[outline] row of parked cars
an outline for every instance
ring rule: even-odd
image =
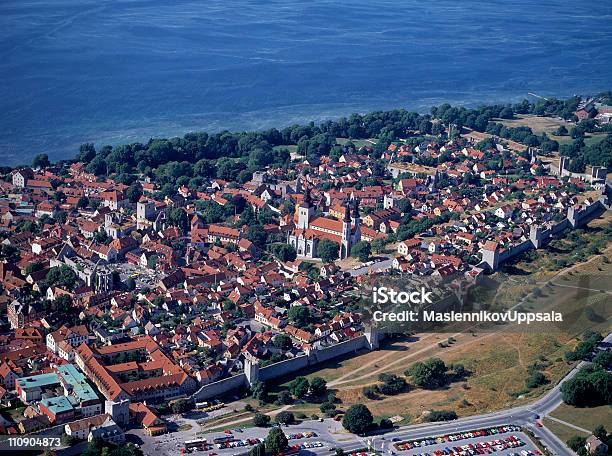
[[[301,433],[289,434],[287,435],[287,439],[292,440],[297,439],[308,438],[317,437],[317,434],[314,432],[308,431],[306,432]]]
[[[466,439],[512,432],[520,431],[519,426],[509,425],[504,425],[502,426],[498,426],[459,433],[442,435],[441,436],[419,439],[398,442],[394,444],[395,448],[400,451],[403,450],[407,450],[416,447],[421,447],[448,442],[460,441]]]
[[[315,448],[324,446],[322,443],[317,441],[318,442],[308,442],[300,444],[296,444],[288,447],[288,448],[279,454],[279,456],[286,456],[295,455],[299,453],[301,449],[311,448]]]
[[[300,444],[300,448],[304,449],[307,448],[317,448],[322,447],[324,446],[322,442],[316,441],[314,442],[307,442]]]
[[[238,440],[233,440],[219,443],[215,444],[218,449],[232,448],[256,445],[260,443],[264,442],[264,438],[248,438],[250,439]]]
[[[506,438],[480,442],[457,446],[450,448],[448,447],[434,451],[432,456],[441,456],[445,455],[454,456],[466,456],[490,454],[500,451],[525,446],[525,442],[516,436],[511,436]],[[424,456],[429,454],[427,452]]]

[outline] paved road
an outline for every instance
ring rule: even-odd
[[[358,276],[366,274],[391,268],[393,263],[393,259],[386,259],[376,262],[369,266],[365,266],[358,269],[351,269],[348,271],[350,275],[354,276]]]

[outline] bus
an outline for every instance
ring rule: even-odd
[[[198,439],[188,440],[184,442],[185,449],[200,448],[207,445],[207,439],[205,438],[196,438]]]

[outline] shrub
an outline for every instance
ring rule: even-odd
[[[457,414],[453,411],[436,411],[434,410],[429,413],[426,418],[426,421],[431,422],[448,421],[457,419]]]
[[[268,426],[271,420],[270,416],[266,415],[262,413],[258,413],[254,415],[253,420],[253,424],[258,427],[264,427]]]
[[[373,423],[373,417],[369,409],[364,404],[355,404],[349,408],[344,416],[342,423],[343,427],[353,434],[360,434],[366,431]]]
[[[393,424],[391,420],[387,418],[384,418],[380,420],[379,427],[382,429],[389,429],[393,428]]]
[[[527,388],[536,388],[547,383],[548,383],[548,379],[546,377],[542,372],[536,371],[529,375],[525,382]]]
[[[276,423],[285,424],[290,424],[294,422],[295,418],[293,413],[289,411],[282,411],[276,415],[275,420]]]

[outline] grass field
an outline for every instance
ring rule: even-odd
[[[337,145],[338,144],[343,145],[350,141],[359,149],[365,146],[372,146],[378,141],[374,138],[368,139],[355,139],[351,140],[348,138],[336,138]]]
[[[559,126],[564,125],[569,130],[572,125],[571,123],[563,120],[549,117],[544,117],[533,115],[518,114],[514,119],[493,119],[493,121],[500,123],[510,128],[515,128],[521,126],[526,126],[532,129],[537,134],[545,133],[549,134],[556,130]]]
[[[283,145],[279,146],[276,146],[272,148],[275,150],[288,149],[290,153],[296,153],[298,148],[298,146],[296,145]]]
[[[612,420],[612,406],[603,406],[587,408],[581,408],[575,407],[565,404],[561,404],[558,408],[551,412],[551,416],[591,431],[595,429],[599,425],[603,425],[608,428],[611,426]],[[575,434],[580,432],[574,429]]]
[[[590,146],[598,143],[604,139],[608,135],[603,133],[599,133],[589,134],[588,132],[584,139],[585,145]],[[562,136],[557,136],[552,134],[548,134],[550,138],[556,141],[560,144],[567,144],[572,143],[573,139],[570,135]]]
[[[545,417],[542,421],[545,426],[563,442],[567,442],[571,438],[577,435],[583,437],[588,437],[589,434],[583,432],[565,425],[561,423],[557,422]]]
[[[397,342],[377,352],[371,352],[348,361],[336,370],[329,368],[309,375],[321,375],[332,381],[331,388],[336,390],[337,397],[343,402],[337,407],[344,410],[354,403],[365,403],[377,418],[399,415],[405,417],[402,424],[418,420],[425,411],[433,409],[455,410],[462,416],[493,410],[524,402],[530,398],[539,395],[562,377],[572,367],[562,360],[563,354],[574,346],[575,340],[561,335],[535,334],[521,334],[509,332],[501,334],[467,334],[455,335],[456,342],[444,349],[437,347],[437,341],[447,341],[449,334],[436,334],[408,344],[418,345],[405,349],[401,349],[406,342]],[[376,384],[378,375],[382,372],[401,374],[414,362],[430,356],[438,356],[448,364],[461,363],[472,373],[466,380],[450,384],[446,388],[433,391],[416,389],[394,396],[383,396],[378,400],[370,400],[363,395],[363,387]],[[544,356],[549,365],[544,371],[552,383],[526,392],[524,383],[527,376],[527,367],[537,361],[541,363]],[[309,415],[320,414],[317,404],[301,404],[291,408]]]

